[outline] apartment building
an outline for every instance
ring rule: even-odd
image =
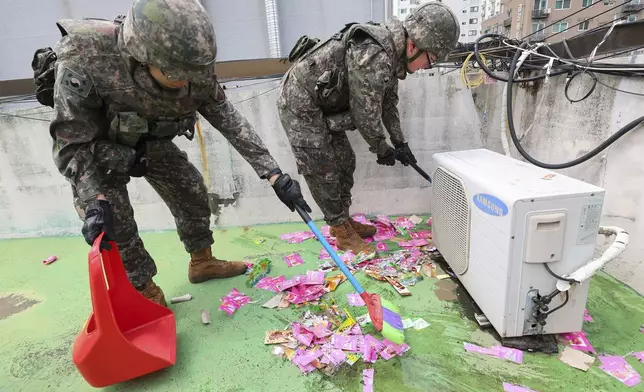
[[[482,34],[489,33],[498,33],[514,39],[520,39],[537,32],[526,39],[531,42],[558,42],[565,38],[569,38],[605,24],[609,26],[611,21],[620,20],[627,22],[633,22],[641,18],[644,7],[644,0],[632,0],[622,6],[623,0],[482,0]]]
[[[477,37],[481,34],[481,10],[480,6],[481,0],[442,0],[441,2],[451,8],[458,17],[461,31],[459,42],[474,42]],[[419,6],[433,0],[394,0],[393,5],[393,14],[402,20],[406,18],[412,10]]]

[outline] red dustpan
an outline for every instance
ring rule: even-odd
[[[93,387],[104,387],[128,380],[174,365],[176,357],[176,328],[174,314],[168,309],[149,300],[140,294],[131,284],[128,279],[115,243],[111,241],[112,251],[101,251],[99,247],[103,233],[96,240],[89,254],[89,280],[93,311],[75,341],[72,354],[73,362],[86,381]]]

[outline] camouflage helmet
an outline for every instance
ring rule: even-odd
[[[214,27],[207,12],[198,0],[134,0],[130,9],[123,22],[122,35],[123,49],[136,60],[141,63],[151,65],[160,69],[173,80],[191,80],[211,77],[215,71],[215,62],[217,49]]]
[[[410,13],[403,23],[409,37],[420,50],[435,54],[438,60],[444,60],[455,47],[458,41],[460,33],[460,28],[458,19],[451,9],[445,5],[435,1],[433,1],[420,6]]]

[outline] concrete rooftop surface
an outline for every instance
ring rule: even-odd
[[[271,291],[246,287],[246,276],[191,285],[187,278],[188,258],[175,232],[142,233],[143,240],[157,262],[159,272],[155,280],[163,289],[167,299],[189,293],[194,297],[191,301],[167,305],[175,312],[177,331],[177,360],[174,366],[134,380],[104,388],[108,391],[362,391],[362,369],[374,368],[374,391],[502,391],[504,382],[543,392],[644,390],[644,382],[630,388],[599,368],[599,358],[585,373],[559,361],[559,354],[525,353],[522,364],[463,350],[465,341],[489,348],[498,343],[492,330],[481,330],[472,318],[462,289],[450,279],[425,278],[410,289],[412,296],[401,297],[388,284],[374,280],[359,271],[356,276],[368,292],[374,292],[398,304],[402,318],[422,318],[431,325],[425,329],[406,329],[406,343],[412,348],[402,355],[367,365],[361,359],[351,366],[346,363],[332,377],[317,370],[305,375],[292,363],[273,354],[273,346],[264,344],[265,331],[285,328],[290,322],[299,318],[308,308],[267,309],[260,306],[274,295]],[[0,391],[93,391],[74,367],[71,354],[73,343],[91,311],[87,266],[88,245],[79,236],[5,240],[0,244]],[[638,293],[603,272],[592,278],[587,308],[594,321],[584,323],[584,329],[596,351],[595,356],[607,354],[621,356],[640,374],[644,374],[644,365],[628,353],[644,350],[644,334],[639,331],[644,318],[644,302]],[[215,232],[214,254],[229,259],[268,257],[273,261],[270,276],[284,275],[290,277],[318,267],[321,244],[313,238],[293,245],[280,239],[281,234],[308,229],[303,223],[285,224],[222,229]],[[218,309],[221,300],[234,287],[253,299],[230,316]],[[325,299],[333,298],[356,317],[366,313],[366,307],[348,307],[346,293],[354,292],[349,282],[344,282],[335,291],[324,295]],[[304,264],[288,268],[282,257],[297,251],[304,259]],[[201,324],[201,309],[210,310],[211,325]],[[44,265],[41,260],[55,254],[59,259],[51,265]],[[396,242],[388,241],[389,251],[398,250]],[[565,348],[561,342],[559,352]]]

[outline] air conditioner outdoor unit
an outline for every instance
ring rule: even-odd
[[[461,151],[434,154],[432,215],[434,244],[497,332],[504,337],[581,331],[590,280],[571,285],[567,291],[556,292],[558,279],[549,273],[546,266],[559,276],[571,274],[592,260],[597,239],[604,197],[602,188],[484,149]],[[535,310],[537,302],[550,294],[552,300]],[[561,308],[555,309],[565,302],[566,292],[570,295],[567,301]]]

